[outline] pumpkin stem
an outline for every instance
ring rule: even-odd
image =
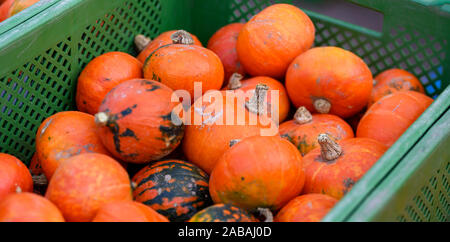
[[[17,186],[15,192],[18,193],[22,193],[22,190],[20,186]]]
[[[139,52],[143,51],[147,46],[147,45],[151,43],[152,39],[148,37],[140,34],[136,36],[135,35],[134,41],[136,48],[138,51]]]
[[[267,85],[263,84],[258,84],[255,89],[255,93],[254,94],[249,101],[246,101],[245,105],[248,110],[253,113],[261,115],[265,114],[265,99],[269,88]]]
[[[108,123],[109,119],[109,118],[108,114],[104,112],[100,112],[100,113],[95,114],[95,122],[98,124],[102,125],[106,125]]]
[[[242,140],[238,139],[234,139],[230,141],[229,146],[231,147],[240,142]]]
[[[331,137],[327,134],[323,133],[318,136],[318,142],[321,148],[321,152],[322,158],[323,158],[328,161],[332,161],[338,158],[339,158],[342,153],[342,149],[340,145],[336,142],[330,138]]]
[[[318,98],[320,99],[316,99],[313,104],[315,109],[320,113],[325,114],[329,113],[329,112],[331,108],[331,103],[327,100],[323,98]]]
[[[306,108],[307,107],[301,106],[303,107],[298,108],[294,116],[294,122],[301,125],[302,124],[310,123],[311,122],[313,118],[311,114]]]
[[[192,45],[194,44],[194,41],[192,37],[187,31],[183,30],[179,30],[177,31],[171,35],[171,38],[173,42],[173,44],[177,44]]]
[[[270,209],[266,208],[257,208],[257,212],[264,217],[264,221],[262,222],[273,222],[273,214]]]
[[[229,80],[228,87],[228,89],[233,90],[239,89],[242,85],[241,81],[243,78],[243,76],[241,74],[237,73],[233,73]]]

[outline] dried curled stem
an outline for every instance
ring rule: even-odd
[[[246,101],[245,105],[248,110],[253,113],[257,114],[262,115],[266,113],[266,102],[266,98],[269,87],[267,85],[263,84],[258,84],[255,89],[255,93],[254,94],[249,101]]]
[[[152,41],[149,37],[139,34],[140,35],[135,36],[134,40],[135,46],[138,52],[140,52],[144,50],[151,42]]]
[[[316,111],[320,113],[325,114],[329,113],[329,112],[331,108],[331,103],[327,100],[323,98],[318,98],[320,99],[316,99],[313,104]]]
[[[229,80],[228,86],[228,89],[233,90],[239,89],[242,85],[241,81],[243,78],[243,76],[241,74],[237,73],[233,73]]]
[[[294,116],[294,122],[301,125],[302,124],[310,123],[311,122],[313,118],[311,114],[306,108],[307,107],[301,106],[303,107],[298,108]]]
[[[333,139],[332,140],[328,134],[323,133],[318,136],[318,142],[321,148],[321,152],[322,158],[328,161],[332,161],[340,157],[342,153],[342,148]]]
[[[257,212],[258,214],[263,216],[264,218],[265,219],[261,222],[273,222],[273,215],[272,211],[268,208],[257,208]]]
[[[187,31],[183,30],[179,30],[177,31],[171,35],[171,38],[173,42],[173,44],[177,44],[192,45],[194,44],[194,41],[192,37]]]

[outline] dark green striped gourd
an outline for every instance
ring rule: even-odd
[[[211,206],[200,211],[193,216],[188,222],[259,222],[256,218],[245,210],[230,204],[218,204]]]

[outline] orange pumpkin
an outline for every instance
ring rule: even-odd
[[[68,222],[87,222],[92,220],[100,207],[109,202],[118,201],[132,201],[132,193],[130,179],[125,169],[115,160],[103,154],[91,153],[87,153],[71,157],[58,167],[49,183],[47,191],[45,196],[58,207]]]
[[[110,52],[99,56],[90,61],[82,71],[78,79],[76,98],[76,104],[79,111],[85,112],[93,115],[97,113],[103,99],[109,91],[119,84],[131,79],[142,78],[142,63],[132,56],[126,53],[120,52]]]
[[[268,76],[280,79],[285,76],[286,71],[289,65],[296,57],[310,48],[313,44],[315,36],[315,29],[312,21],[305,13],[295,6],[287,4],[275,4],[268,7],[256,15],[245,24],[239,35],[236,47],[239,59],[247,73],[253,76]]]
[[[116,201],[103,205],[99,210],[91,222],[170,222],[167,218],[158,213],[150,207],[138,202],[132,201]]]
[[[322,133],[327,133],[336,140],[340,140],[344,139],[353,138],[354,134],[352,128],[343,120],[337,116],[328,114],[316,114],[312,115],[305,107],[300,107],[294,115],[294,119],[281,124],[279,128],[280,135],[288,140],[296,146],[303,156],[312,150],[318,147],[317,136]]]
[[[267,135],[277,135],[278,131],[272,132],[278,126],[260,110],[255,110],[255,107],[263,107],[265,104],[259,104],[249,101],[245,102],[245,96],[229,91],[217,91],[205,94],[202,98],[197,100],[188,112],[190,115],[190,125],[186,125],[185,136],[182,145],[184,153],[189,161],[195,164],[209,174],[211,173],[215,165],[224,152],[229,149],[230,141],[243,138],[257,135],[261,135],[267,132]],[[260,85],[257,89],[256,93],[252,96],[253,101],[258,99],[264,101],[268,88],[266,85]],[[214,93],[218,95],[216,98]]]
[[[152,80],[140,79],[134,79],[121,84],[108,93],[99,109],[99,113],[95,115],[99,136],[106,148],[117,158],[127,162],[140,164],[149,162],[163,158],[175,149],[179,144],[183,136],[184,126],[176,124],[172,121],[172,109],[178,104],[171,101],[173,90],[161,83]]]
[[[35,152],[32,157],[31,161],[30,162],[29,169],[32,175],[39,175],[43,173],[43,172],[42,168],[38,159],[37,152]]]
[[[218,55],[222,62],[224,67],[225,75],[225,80],[224,85],[227,85],[230,78],[233,73],[238,73],[241,75],[245,76],[245,71],[239,60],[236,49],[236,45],[239,34],[244,25],[243,23],[233,23],[220,28],[217,32],[213,34],[208,43],[207,48],[211,50]]]
[[[374,85],[369,102],[369,107],[381,98],[385,96],[393,93],[399,91],[416,91],[421,93],[425,93],[424,89],[420,81],[412,74],[404,70],[395,68],[384,71],[376,76],[374,80]]]
[[[219,57],[213,52],[205,48],[193,44],[192,37],[186,31],[178,31],[172,35],[173,44],[166,45],[155,50],[146,60],[144,64],[144,77],[152,79],[160,82],[175,90],[186,90],[190,95],[192,100],[194,100],[194,89],[195,83],[201,83],[202,87],[202,94],[209,90],[217,90],[221,88],[224,80],[224,71],[222,63]]]
[[[94,119],[92,115],[76,111],[65,111],[53,115],[47,118],[40,126],[37,132],[36,139],[36,152],[43,171],[49,181],[59,165],[70,157],[83,153],[100,153],[109,155],[109,153],[103,145],[96,131],[96,127]]]
[[[25,192],[23,193],[10,194],[0,201],[0,222],[65,222],[64,217],[56,206],[51,202],[47,199],[39,195],[31,193]]]
[[[273,220],[276,222],[320,222],[326,215],[335,205],[339,201],[334,198],[324,194],[306,194],[297,197],[293,199],[280,210]]]
[[[8,15],[8,17],[11,17],[16,14],[20,12],[38,2],[40,1],[38,0],[15,0],[13,4],[11,6]]]
[[[319,134],[318,139],[320,147],[313,150],[306,155],[303,160],[305,169],[306,178],[303,193],[323,193],[338,199],[342,198],[353,186],[376,162],[384,153],[388,148],[378,141],[366,138],[359,138],[347,139],[336,142],[326,134]]]
[[[13,156],[5,153],[0,153],[0,201],[6,196],[11,193],[20,192],[33,192],[33,184],[32,177],[26,165],[23,164],[20,160]]]
[[[390,95],[383,97],[370,107],[359,123],[356,135],[358,137],[363,137],[375,139],[389,147],[395,143],[396,141],[408,128],[432,103],[433,99],[421,93],[413,91],[399,91]]]
[[[370,70],[363,60],[351,52],[337,47],[317,47],[307,51],[299,56],[293,61],[288,70],[286,76],[286,86],[290,99],[296,107],[304,106],[309,110],[321,113],[328,113],[336,115],[342,118],[347,118],[353,116],[364,108],[368,103],[372,87],[372,75]]]
[[[268,117],[270,117],[277,123],[284,121],[287,117],[290,109],[290,103],[287,92],[283,84],[273,78],[260,76],[261,77],[255,77],[244,80],[242,74],[234,73],[230,79],[229,85],[224,90],[240,90],[244,92],[253,92],[258,84],[264,84],[269,87],[267,97],[268,113]],[[272,98],[272,91],[278,91],[278,94]]]
[[[9,11],[15,0],[5,0],[7,1],[3,1],[0,6],[0,22],[1,22],[5,20],[9,17]]]
[[[139,54],[137,58],[141,63],[145,63],[146,59],[157,49],[163,46],[168,45],[173,43],[173,41],[171,37],[173,34],[177,32],[177,30],[173,30],[162,33],[159,36],[152,40],[147,40],[147,44],[144,44],[144,46],[139,46],[136,42],[142,42],[142,38],[146,37],[141,35],[136,36],[135,42],[137,46],[138,46]],[[198,38],[194,35],[190,34],[194,42],[193,44],[198,46],[202,46],[202,44]]]
[[[217,163],[210,177],[210,193],[212,198],[215,203],[229,203],[250,211],[254,211],[260,208],[266,208],[275,211],[283,206],[301,192],[305,181],[304,170],[302,158],[296,147],[286,140],[276,136],[272,137],[262,136],[253,136],[242,140],[225,152]]]

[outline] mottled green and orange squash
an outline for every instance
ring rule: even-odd
[[[413,91],[397,91],[380,99],[370,107],[359,123],[356,134],[357,137],[363,137],[375,139],[388,147],[394,144],[397,140],[433,102],[433,99],[419,92]]]
[[[0,222],[66,222],[62,214],[56,206],[46,198],[39,195],[27,192],[17,193],[11,194],[0,200]]]
[[[36,134],[36,148],[37,158],[48,181],[51,180],[52,175],[60,164],[72,156],[84,153],[101,153],[106,155],[110,155],[97,134],[95,120],[93,115],[88,114],[76,111],[63,111],[55,114],[49,117],[42,122]]]
[[[206,208],[200,211],[193,216],[188,222],[258,222],[258,220],[251,214],[245,210],[230,204],[216,204]]]
[[[15,156],[4,153],[0,153],[0,201],[9,194],[19,192],[33,192],[33,183],[31,174],[25,164],[17,158]]]
[[[197,212],[211,205],[212,201],[209,194],[209,175],[193,164],[179,160],[165,160],[147,166],[138,172],[131,180],[137,185],[133,192],[133,196],[135,200],[144,204],[152,208],[159,213],[165,216],[172,222],[183,222],[188,220]]]
[[[342,140],[335,142],[331,137],[326,134],[320,134],[317,139],[320,146],[310,152],[303,158],[306,178],[304,187],[303,194],[314,193],[319,193],[328,195],[340,200],[366,172],[374,165],[387,149],[385,145],[375,140],[366,138],[355,138]]]
[[[280,210],[274,218],[274,222],[320,222],[326,215],[335,205],[338,201],[338,200],[330,196],[323,194],[306,194],[297,197],[293,199]]]
[[[418,78],[411,73],[405,70],[401,69],[394,68],[386,70],[375,76],[374,81],[374,87],[372,91],[368,106],[370,106],[383,97],[399,91],[414,91],[419,92],[425,94],[424,88]]]
[[[118,159],[131,163],[146,163],[163,158],[170,153],[180,144],[184,131],[184,127],[181,121],[178,123],[171,118],[177,118],[176,116],[172,117],[172,109],[179,104],[171,101],[173,90],[163,84],[153,80],[141,79],[133,79],[125,82],[117,86],[107,94],[100,107],[99,112],[95,115],[99,136],[106,148]]]
[[[104,205],[98,210],[92,222],[169,222],[168,219],[151,208],[141,203],[133,201],[114,201],[116,202],[111,202]]]
[[[58,167],[49,183],[45,196],[48,199],[57,206],[62,213],[67,222],[88,222],[92,220],[100,207],[107,203],[115,201],[132,201],[132,190],[129,176],[124,168],[117,161],[110,157],[102,154],[94,153],[87,153],[74,156],[68,159]]]
[[[264,208],[276,211],[292,199],[300,194],[303,188],[305,177],[302,156],[293,144],[288,141],[277,136],[255,136],[246,138],[235,144],[222,155],[212,172],[210,180],[210,193],[212,198],[215,203],[228,203],[247,210],[251,212],[255,212],[259,209]]]
[[[295,145],[304,157],[309,152],[317,147],[318,147],[317,136],[322,133],[327,133],[335,140],[339,140],[353,138],[354,134],[352,128],[343,120],[337,116],[329,114],[311,114],[306,108],[302,106],[296,112],[293,120],[282,123],[279,128],[280,135],[288,140]]]

